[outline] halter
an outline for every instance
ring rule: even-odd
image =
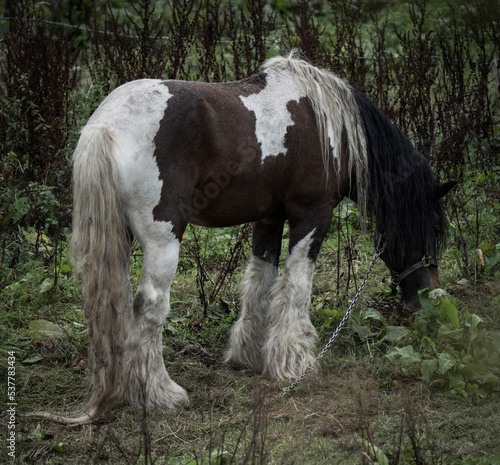
[[[399,285],[403,279],[407,278],[410,275],[416,271],[422,268],[427,268],[431,266],[438,266],[438,261],[434,258],[429,255],[424,255],[422,259],[418,262],[412,265],[402,272],[398,273],[389,267],[388,267],[392,277],[392,281],[391,285],[395,287]]]
[[[424,255],[420,261],[410,266],[406,269],[399,273],[397,272],[386,264],[391,274],[392,278],[391,287],[395,288],[406,278],[416,271],[422,268],[427,268],[431,266],[435,266],[438,267],[438,260],[434,258],[428,254],[424,254]],[[377,239],[376,250],[381,252],[386,248],[386,243],[382,242],[383,234],[378,235]]]

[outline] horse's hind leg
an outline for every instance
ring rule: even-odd
[[[141,279],[135,296],[129,334],[126,347],[125,385],[125,398],[129,403],[168,408],[174,408],[188,403],[186,391],[169,378],[162,356],[162,338],[163,326],[170,309],[169,300],[170,289],[177,267],[180,243],[173,233],[171,223],[155,221],[149,224],[134,225],[134,233],[144,250],[144,259]]]
[[[314,351],[317,338],[317,333],[310,320],[309,315],[310,299],[315,260],[321,243],[326,232],[326,227],[311,229],[304,225],[296,227],[291,224],[291,233],[289,253],[283,273],[273,287],[267,327],[267,339],[263,348],[264,364],[264,374],[275,380],[293,380],[299,377],[314,361]]]
[[[253,225],[253,238],[252,255],[245,271],[242,283],[243,288],[241,313],[239,319],[232,328],[229,346],[226,355],[226,362],[247,368],[260,374],[263,369],[263,363],[262,350],[266,335],[266,321],[271,299],[270,290],[276,281],[278,274],[278,266],[284,221],[279,220],[265,219]]]

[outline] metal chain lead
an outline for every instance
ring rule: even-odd
[[[287,394],[291,390],[307,376],[317,364],[324,355],[329,349],[335,340],[344,325],[348,319],[356,303],[359,298],[364,287],[378,259],[385,249],[385,244],[377,250],[373,256],[371,264],[364,278],[351,303],[348,309],[334,332],[322,350],[310,366],[306,369],[304,373],[300,376],[287,387],[283,389],[280,393],[275,396],[275,398],[279,398]]]

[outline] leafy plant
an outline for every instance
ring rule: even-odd
[[[484,272],[486,276],[491,276],[499,268],[500,262],[500,244],[493,245],[489,244],[484,244],[481,248],[482,259],[483,263],[481,263],[484,267]]]
[[[400,347],[394,347],[381,359],[382,368],[390,364],[398,367],[405,374],[414,373],[418,370],[424,382],[441,386],[452,396],[475,400],[481,398],[498,385],[500,372],[500,343],[498,335],[487,330],[482,319],[478,315],[467,312],[460,316],[454,299],[442,289],[428,289],[420,292],[421,310],[417,312],[412,333],[413,338],[417,343]]]

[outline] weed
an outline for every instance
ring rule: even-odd
[[[458,396],[477,401],[483,397],[498,385],[500,370],[500,344],[494,332],[488,331],[484,326],[484,321],[477,315],[466,311],[460,319],[454,299],[442,290],[428,290],[420,292],[420,301],[423,308],[415,314],[414,335],[420,346],[407,345],[390,349],[382,359],[382,368],[387,363],[400,367],[405,376],[419,368],[423,382],[442,386],[450,396]]]

